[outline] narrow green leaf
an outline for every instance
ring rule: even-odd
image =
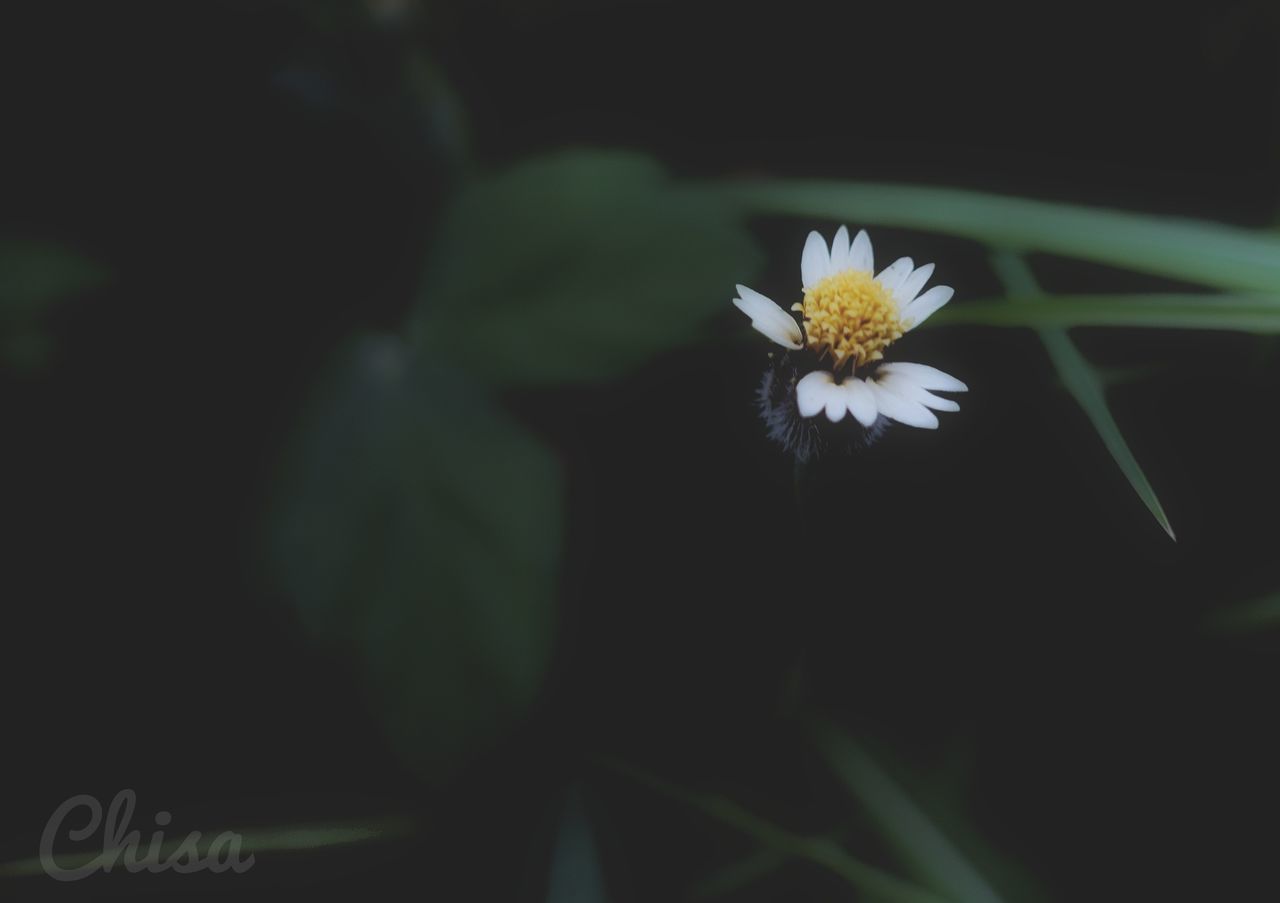
[[[1133,295],[1030,295],[1015,291],[1008,299],[965,302],[949,305],[929,320],[927,325],[973,325],[1028,328],[1121,327],[1218,330],[1270,334],[1280,333],[1280,298],[1223,294],[1217,295],[1141,294]],[[1035,301],[1031,305],[1018,302]]]
[[[531,160],[466,187],[443,219],[427,270],[426,284],[411,327],[415,342],[434,356],[446,356],[491,384],[543,384],[611,379],[656,353],[693,339],[707,317],[728,310],[735,283],[749,282],[761,258],[737,211],[725,199],[672,182],[651,159],[634,153],[576,151]]]
[[[781,855],[805,860],[827,869],[845,880],[869,901],[888,903],[964,903],[944,890],[937,892],[923,889],[852,857],[835,841],[825,838],[809,838],[789,832],[747,811],[737,804],[718,796],[700,793],[679,787],[628,764],[606,759],[602,764],[614,771],[694,808],[705,815],[753,838],[764,847]]]
[[[1104,385],[1089,363],[1076,348],[1064,330],[1043,327],[1037,331],[1065,386],[1083,410],[1121,470],[1148,509],[1171,539],[1177,540],[1173,529],[1152,487],[1129,447],[1107,405]],[[993,266],[1010,291],[1026,299],[1036,299],[1040,290],[1029,268],[1021,257],[1011,252],[997,252],[992,255]]]
[[[818,721],[811,724],[812,737],[819,751],[837,776],[896,850],[916,877],[930,889],[960,903],[1000,903],[1002,897],[916,804],[853,738],[830,722]]]
[[[857,182],[775,180],[733,182],[713,188],[755,213],[842,220],[852,224],[894,226],[955,235],[1016,251],[1042,251],[1220,288],[1264,292],[1280,292],[1280,237],[1211,222],[1149,215],[942,188]]]

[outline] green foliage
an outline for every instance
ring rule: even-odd
[[[782,859],[795,858],[817,865],[842,878],[866,900],[882,903],[948,903],[950,897],[912,884],[852,856],[836,840],[802,836],[780,827],[752,813],[735,803],[722,797],[684,789],[625,763],[610,761],[604,763],[614,770],[674,799],[681,801],[705,815],[752,838],[764,849]],[[754,862],[749,868],[759,870]]]
[[[1226,294],[1216,295],[1141,294],[1043,295],[1019,294],[1006,300],[964,302],[950,305],[931,318],[928,325],[972,325],[1027,328],[1116,327],[1219,330],[1271,334],[1280,333],[1280,293],[1273,297]],[[1036,301],[1032,304],[1013,303],[1019,301]]]
[[[432,354],[447,355],[484,379],[499,384],[563,383],[606,379],[618,375],[653,354],[692,338],[706,316],[726,310],[735,283],[747,281],[759,263],[759,254],[737,216],[722,199],[673,184],[649,158],[631,152],[565,152],[527,162],[465,188],[443,223],[429,263],[425,290],[412,330],[417,343]]]
[[[1173,529],[1154,491],[1123,436],[1107,405],[1103,380],[1078,350],[1064,330],[1046,327],[1036,330],[1065,386],[1083,410],[1123,473],[1154,517],[1171,539],[1176,539]],[[1020,256],[1007,252],[993,254],[993,265],[1011,293],[1028,300],[1039,301],[1039,289],[1029,268]]]
[[[853,182],[797,181],[762,181],[722,185],[712,190],[754,212],[910,228],[973,239],[992,247],[1021,251],[1041,251],[1225,289],[1280,295],[1280,237],[1209,222],[1147,215],[944,188]]]
[[[1274,593],[1261,598],[1228,606],[1212,613],[1207,624],[1214,632],[1226,634],[1245,634],[1270,630],[1280,627],[1280,593]]]
[[[556,619],[557,570],[562,524],[561,475],[551,453],[505,416],[461,374],[409,354],[397,338],[365,338],[348,353],[321,387],[284,475],[270,543],[276,572],[307,627],[322,644],[350,656],[358,665],[395,746],[428,782],[446,780],[470,753],[483,748],[519,721],[535,697],[549,656]]]
[[[1007,299],[952,304],[931,319],[930,325],[962,324],[1036,329],[1061,377],[1138,495],[1171,539],[1175,535],[1160,503],[1107,407],[1103,381],[1077,350],[1064,330],[1071,327],[1094,326],[1207,329],[1280,334],[1280,241],[1273,236],[1207,222],[1151,216],[950,189],[853,182],[761,181],[725,184],[708,190],[754,212],[835,219],[935,231],[973,239],[1003,250],[997,261],[1010,293]],[[1252,294],[1188,295],[1166,294],[1059,296],[1042,294],[1014,252],[1043,251]]]
[[[560,474],[552,455],[498,410],[483,388],[592,382],[614,378],[654,354],[695,337],[703,318],[725,310],[730,285],[748,280],[760,259],[740,220],[745,211],[837,218],[946,232],[1006,248],[993,259],[1009,297],[952,305],[931,322],[1035,329],[1063,380],[1140,498],[1172,538],[1168,519],[1106,405],[1104,381],[1064,332],[1074,326],[1224,329],[1280,334],[1280,242],[1222,226],[946,190],[852,183],[763,183],[689,187],[673,184],[649,158],[634,154],[578,151],[540,158],[464,186],[440,224],[406,339],[364,339],[345,357],[319,391],[287,469],[270,539],[277,574],[313,636],[356,662],[396,749],[431,783],[447,781],[466,759],[516,726],[536,697],[553,645],[562,506]],[[697,891],[710,897],[743,885],[793,859],[805,860],[840,876],[865,899],[926,903],[1001,903],[992,875],[1006,875],[954,842],[970,835],[947,830],[861,744],[830,724],[819,723],[812,737],[865,819],[893,850],[906,880],[849,854],[838,836],[798,836],[722,798],[686,791],[623,765],[616,768],[756,840],[756,855],[710,878]],[[1240,294],[1055,296],[1042,293],[1016,251],[1041,250],[1202,283]],[[550,900],[604,899],[604,882],[590,823],[575,796],[566,809],[552,854],[548,891]],[[1275,601],[1267,601],[1253,620],[1274,620]]]
[[[857,741],[831,723],[818,722],[812,730],[817,747],[836,775],[880,833],[893,847],[912,875],[926,887],[956,903],[999,903],[1003,899],[986,878],[961,852],[934,822]]]
[[[50,344],[42,322],[49,309],[60,300],[95,285],[105,278],[105,271],[97,265],[59,245],[31,241],[1,240],[0,245],[0,362],[24,370],[35,369],[44,363],[50,351]]]
[[[731,286],[752,270],[758,255],[741,225],[723,202],[672,185],[649,159],[635,154],[578,152],[539,159],[466,187],[439,229],[422,299],[409,327],[412,340],[364,339],[325,380],[288,464],[271,534],[271,558],[281,581],[313,636],[357,661],[395,745],[429,782],[448,780],[469,753],[482,749],[518,721],[535,697],[553,643],[562,506],[560,473],[552,455],[501,413],[474,383],[549,383],[609,378],[691,335],[709,312],[724,310]]]
[[[582,798],[581,788],[573,787],[567,794],[552,854],[548,878],[547,903],[605,903],[607,896],[595,832]]]

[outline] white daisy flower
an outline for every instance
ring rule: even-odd
[[[754,328],[789,352],[776,359],[760,390],[761,409],[773,437],[804,458],[830,443],[832,431],[821,426],[823,419],[831,424],[856,423],[860,431],[843,434],[847,444],[867,444],[879,436],[889,420],[919,428],[937,428],[939,421],[934,411],[957,411],[957,403],[933,393],[968,391],[964,383],[932,367],[916,363],[886,362],[883,353],[897,340],[926,320],[952,298],[953,288],[940,285],[924,290],[935,266],[931,263],[916,268],[911,258],[901,257],[875,275],[872,245],[864,230],[850,241],[847,227],[840,227],[829,248],[819,232],[810,232],[801,259],[803,300],[790,309],[801,314],[801,321],[759,292],[739,284],[733,303],[749,317]]]

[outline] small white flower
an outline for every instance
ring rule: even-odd
[[[830,423],[839,423],[848,415],[868,432],[883,418],[929,430],[939,425],[934,411],[957,411],[958,404],[933,392],[967,392],[962,382],[934,368],[920,364],[884,361],[884,350],[947,303],[954,293],[952,287],[940,285],[924,290],[935,268],[932,262],[916,268],[911,258],[901,257],[875,275],[872,243],[864,230],[850,240],[847,228],[841,225],[829,248],[819,232],[810,232],[802,253],[801,268],[803,299],[790,309],[803,315],[801,321],[762,294],[739,284],[734,304],[751,318],[752,326],[775,343],[800,354],[788,356],[794,388],[794,409],[801,419],[816,418],[822,413]],[[778,411],[771,409],[764,412],[774,434],[792,437],[800,432],[778,422]],[[762,404],[777,407],[778,377],[762,388]]]

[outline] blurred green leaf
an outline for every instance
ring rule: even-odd
[[[539,689],[553,637],[562,516],[561,477],[554,457],[455,371],[411,356],[397,338],[366,338],[344,357],[319,392],[283,476],[269,544],[275,571],[316,640],[356,660],[395,746],[429,780],[446,780],[468,755],[484,748],[520,720]]]
[[[1193,295],[1159,294],[1118,295],[1093,294],[1076,296],[1052,295],[1037,296],[1017,293],[1007,299],[956,303],[949,305],[931,318],[928,325],[975,325],[1024,328],[1123,327],[1220,330],[1272,334],[1280,333],[1280,298],[1234,295]]]
[[[548,882],[547,903],[604,903],[607,899],[602,868],[594,831],[583,801],[580,787],[572,787],[567,795],[552,856]]]
[[[1093,371],[1103,384],[1104,388],[1144,381],[1158,376],[1166,368],[1156,365],[1140,365],[1142,366],[1118,367],[1106,367],[1092,366]]]
[[[52,302],[98,283],[105,277],[105,270],[87,259],[57,244],[14,240],[0,240],[0,322],[7,323],[37,315]]]
[[[985,878],[903,790],[852,737],[830,722],[819,721],[812,724],[812,735],[819,751],[837,776],[899,855],[915,877],[931,890],[957,903],[1000,903],[1002,898]]]
[[[105,278],[105,270],[83,257],[59,245],[32,241],[0,240],[0,359],[12,366],[22,369],[32,369],[42,364],[48,356],[51,344],[40,323],[48,309],[59,300],[95,285]]]
[[[1214,630],[1221,633],[1248,633],[1280,627],[1280,592],[1262,598],[1225,607],[1209,615],[1209,626]]]
[[[849,855],[838,842],[830,838],[808,837],[795,834],[749,812],[734,802],[717,796],[684,789],[628,764],[614,760],[605,760],[602,764],[617,772],[700,811],[705,815],[751,837],[765,848],[785,858],[792,857],[818,865],[841,877],[860,893],[860,899],[876,903],[946,903],[955,899],[951,895],[921,888]]]
[[[554,383],[604,379],[620,374],[655,353],[692,338],[706,316],[727,310],[735,283],[750,281],[759,261],[759,253],[734,212],[722,199],[672,183],[649,158],[632,153],[580,151],[561,153],[522,164],[466,188],[440,228],[412,333],[421,346],[461,362],[482,378],[495,383]]]
[[[39,369],[45,365],[53,351],[53,344],[49,336],[38,325],[25,325],[13,330],[0,330],[0,360],[19,371],[30,372]]]
[[[1140,214],[942,188],[874,183],[778,180],[727,183],[712,190],[753,212],[840,220],[861,226],[874,224],[950,234],[1017,251],[1042,251],[1220,288],[1264,292],[1280,292],[1280,237],[1211,222]]]
[[[689,889],[687,896],[692,901],[716,899],[735,892],[755,883],[778,870],[789,862],[790,858],[776,849],[764,848],[747,857],[720,868],[700,880]]]
[[[1176,540],[1175,534],[1159,500],[1123,436],[1107,405],[1104,385],[1101,379],[1062,329],[1042,328],[1037,331],[1065,386],[1083,410],[1121,470],[1143,502],[1170,538]],[[1019,255],[1008,252],[997,252],[992,255],[993,267],[1011,293],[1027,300],[1037,299],[1040,290],[1027,264]]]

